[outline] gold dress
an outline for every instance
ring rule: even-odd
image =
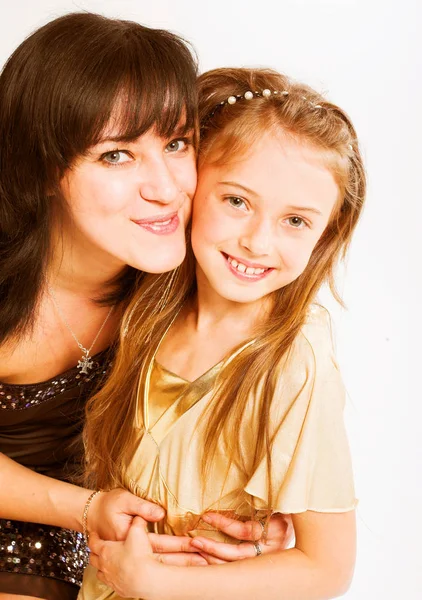
[[[144,420],[148,425],[126,474],[126,487],[141,497],[154,501],[167,509],[166,518],[154,529],[158,532],[179,535],[204,535],[222,541],[235,542],[201,521],[201,515],[207,510],[217,510],[234,514],[243,520],[250,519],[252,506],[257,514],[265,514],[269,492],[266,459],[246,477],[234,464],[230,466],[221,445],[205,485],[200,480],[204,420],[202,415],[210,400],[217,375],[224,372],[224,363],[218,364],[192,383],[169,371],[155,361],[152,365],[149,389],[142,406]],[[353,510],[356,504],[349,450],[343,422],[344,389],[333,354],[330,325],[325,310],[315,307],[294,343],[288,359],[282,366],[271,410],[271,431],[273,438],[271,475],[273,512],[297,513],[309,510],[323,512],[344,512]],[[252,393],[241,426],[233,435],[239,437],[244,451],[244,465],[250,462],[256,440],[256,423],[260,416]],[[79,600],[117,600],[118,596],[95,578],[95,569],[87,567]]]

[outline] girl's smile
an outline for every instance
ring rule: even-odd
[[[248,260],[231,256],[222,252],[222,254],[231,272],[241,280],[248,281],[257,281],[269,275],[273,270],[273,268],[268,267],[247,261]]]

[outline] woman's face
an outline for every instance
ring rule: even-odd
[[[324,166],[317,151],[291,137],[281,134],[265,134],[245,158],[225,166],[202,165],[199,170],[198,185],[193,206],[192,245],[197,261],[198,283],[202,282],[230,301],[246,303],[259,300],[296,279],[305,269],[314,248],[328,223],[339,194],[338,187],[331,172]]]
[[[95,254],[110,267],[114,265],[119,269],[126,264],[143,271],[157,273],[170,271],[181,263],[185,255],[185,228],[190,216],[191,202],[196,186],[196,158],[191,135],[181,136],[176,132],[170,139],[163,139],[151,130],[132,142],[119,141],[111,129],[100,143],[90,148],[65,174],[61,182],[61,190],[70,209],[71,221],[70,232],[73,245],[80,243],[85,253]]]

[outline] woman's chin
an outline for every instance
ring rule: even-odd
[[[160,255],[156,253],[154,256],[145,256],[140,260],[134,261],[130,264],[135,268],[146,273],[156,274],[165,273],[173,270],[182,264],[186,254],[186,247],[173,252]]]

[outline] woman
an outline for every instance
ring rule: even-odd
[[[85,511],[92,491],[70,484],[81,467],[82,452],[80,438],[85,401],[108,373],[112,345],[125,305],[142,278],[141,271],[160,273],[178,266],[185,254],[185,231],[196,182],[196,63],[185,42],[173,34],[83,12],[64,16],[40,28],[21,44],[8,61],[0,77],[0,197],[0,414],[0,596],[75,599],[87,557],[81,532],[84,512],[89,529],[108,539],[124,539],[134,514],[151,521],[163,518],[163,510],[119,489],[96,496]],[[120,139],[128,143],[135,167],[118,150]],[[184,546],[166,546],[165,538],[159,542],[160,552],[181,550]]]

